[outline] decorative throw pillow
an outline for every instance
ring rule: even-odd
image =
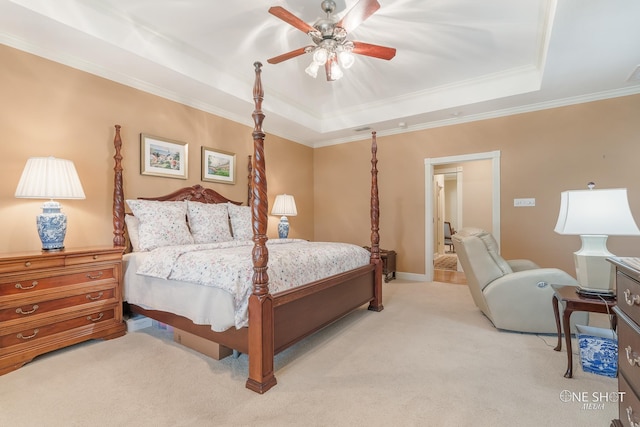
[[[233,240],[229,226],[229,215],[226,203],[214,204],[208,204],[197,202],[187,201],[187,216],[191,233],[194,239],[195,243],[212,243],[229,241]]]
[[[139,219],[139,249],[142,251],[148,251],[162,246],[192,244],[194,241],[187,225],[186,218],[187,206],[186,202],[166,201],[126,200],[133,213]]]
[[[133,215],[127,214],[125,217],[125,221],[127,228],[127,233],[132,247],[132,251],[135,252],[140,251],[139,242],[139,222],[138,218]]]
[[[251,212],[249,206],[239,206],[231,203],[227,203],[232,230],[233,238],[235,240],[253,240],[253,231],[251,223]]]

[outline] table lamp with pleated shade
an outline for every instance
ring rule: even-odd
[[[61,204],[53,199],[86,199],[85,195],[73,162],[68,160],[51,157],[34,157],[28,159],[15,192],[15,197],[20,198],[50,199],[42,205],[42,213],[36,216],[37,229],[41,240],[43,250],[60,250],[64,248],[64,240],[67,228],[67,216],[61,212]]]

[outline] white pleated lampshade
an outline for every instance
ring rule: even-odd
[[[272,215],[289,216],[297,216],[297,210],[294,198],[292,195],[284,194],[280,194],[282,195],[277,195],[271,213]]]
[[[15,193],[15,197],[20,198],[57,199],[85,199],[86,197],[74,165],[72,161],[68,160],[51,157],[34,157],[28,159],[22,174]]]

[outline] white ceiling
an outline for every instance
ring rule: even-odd
[[[397,55],[391,62],[359,55],[340,81],[327,82],[321,72],[315,80],[303,72],[310,62],[309,53],[272,66],[267,59],[310,44],[309,36],[266,12],[272,6],[281,6],[311,25],[323,15],[319,0],[275,1],[167,0],[0,0],[0,42],[44,57],[137,88],[252,126],[254,61],[263,62],[265,131],[314,147],[368,138],[370,131],[355,131],[365,127],[384,135],[631,94],[640,93],[640,75],[630,78],[640,63],[640,0],[379,0],[382,8],[351,33],[348,39],[397,48]],[[337,15],[342,16],[358,0],[337,0]]]

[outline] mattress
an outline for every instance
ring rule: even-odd
[[[131,304],[137,305],[143,308],[168,312],[180,315],[189,319],[196,324],[211,325],[211,329],[217,332],[221,332],[235,326],[235,318],[233,297],[230,293],[215,287],[209,287],[184,281],[164,279],[136,274],[138,267],[150,253],[146,252],[137,252],[124,255],[124,300]]]
[[[125,301],[146,308],[167,311],[187,317],[197,324],[209,324],[214,331],[223,331],[231,327],[241,328],[248,325],[248,300],[252,290],[253,265],[252,260],[253,242],[237,242],[160,247],[152,251],[125,255]],[[345,243],[311,242],[298,239],[276,239],[267,242],[269,253],[268,275],[270,292],[273,294],[351,270],[369,264],[370,253],[360,246]]]

